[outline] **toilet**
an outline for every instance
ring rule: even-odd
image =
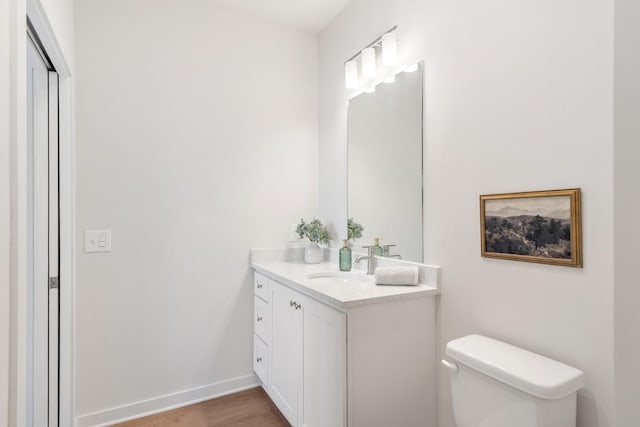
[[[451,361],[443,360],[442,363],[450,369],[452,403],[457,427],[576,427],[576,405],[577,391],[586,385],[585,375],[579,370],[556,361],[500,341],[479,335],[469,335],[449,342],[446,347],[446,354]]]

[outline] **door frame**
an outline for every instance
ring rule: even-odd
[[[73,99],[74,83],[70,68],[43,7],[39,0],[25,0],[25,14],[18,12],[18,17],[23,16],[22,22],[17,22],[17,43],[19,62],[17,72],[18,89],[16,94],[17,114],[16,144],[13,160],[18,164],[14,164],[16,213],[14,252],[16,256],[13,266],[17,272],[14,277],[17,283],[15,320],[16,368],[15,425],[22,426],[25,420],[20,412],[26,410],[26,378],[25,374],[26,362],[26,299],[25,295],[26,241],[26,168],[20,164],[26,159],[26,109],[26,92],[23,77],[26,72],[26,15],[59,76],[59,171],[60,253],[60,302],[59,417],[59,426],[74,426],[74,389],[75,373],[73,355],[75,272],[75,179],[74,112]]]

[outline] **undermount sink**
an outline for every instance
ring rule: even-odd
[[[371,282],[372,278],[371,277],[361,273],[332,271],[325,271],[323,272],[311,273],[307,274],[307,278],[310,280],[327,283],[345,285],[363,285]]]

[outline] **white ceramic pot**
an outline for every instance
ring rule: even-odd
[[[318,244],[314,243],[310,243],[305,249],[305,262],[309,264],[317,264],[322,262],[322,248]]]

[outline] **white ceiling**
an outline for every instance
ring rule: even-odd
[[[307,31],[316,33],[323,29],[336,16],[342,11],[351,0],[214,0],[219,4],[225,8],[243,12],[271,21],[291,26]]]

